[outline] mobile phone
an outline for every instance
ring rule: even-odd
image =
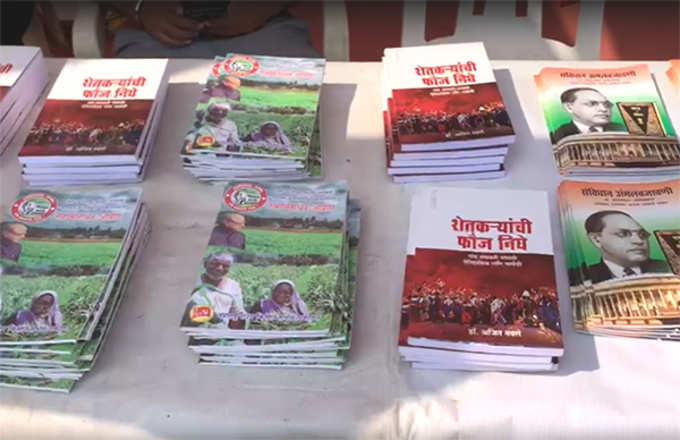
[[[230,1],[182,1],[182,16],[198,21],[203,21],[222,17],[226,12]]]

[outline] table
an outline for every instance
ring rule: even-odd
[[[399,362],[396,345],[410,196],[417,186],[392,184],[385,171],[380,105],[380,63],[329,63],[321,99],[321,124],[325,180],[348,179],[352,196],[360,198],[363,206],[359,274],[353,345],[348,365],[342,372],[199,366],[177,327],[219,204],[220,187],[200,184],[181,168],[179,149],[210,60],[173,60],[168,64],[172,74],[160,132],[143,187],[154,229],[97,365],[68,396],[25,390],[0,389],[0,437],[141,438],[368,438],[381,431],[387,439],[399,429],[418,438],[543,438],[547,439],[598,438],[680,438],[680,374],[680,344],[587,336],[573,333],[555,193],[560,179],[552,161],[548,138],[531,75],[544,65],[573,66],[574,62],[494,61],[493,66],[518,136],[507,158],[507,179],[454,183],[458,187],[543,189],[550,192],[553,234],[566,355],[555,374],[478,373],[413,370]],[[0,203],[6,208],[21,185],[17,152],[40,107],[36,108],[0,161]],[[680,131],[680,101],[663,73],[668,63],[650,63],[676,128]],[[47,60],[52,81],[64,60]],[[585,62],[578,65],[594,67],[605,63]]]

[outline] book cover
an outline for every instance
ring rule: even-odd
[[[248,55],[228,54],[224,58],[216,57],[196,107],[194,124],[185,138],[182,153],[190,155],[205,150],[221,154],[251,155],[257,157],[281,157],[289,159],[305,160],[308,154],[317,113],[325,63],[325,59],[276,57]]]
[[[392,123],[397,132],[403,149],[423,148],[460,142],[471,144],[471,140],[514,136],[514,131],[495,79],[494,74],[482,43],[458,44],[426,47],[421,51],[394,49],[394,56],[385,56],[389,92],[393,102],[390,112]]]
[[[336,316],[339,291],[347,212],[347,188],[344,183],[326,184],[295,184],[242,182],[229,184],[225,188],[215,226],[211,233],[196,285],[190,294],[180,326],[186,330],[204,331],[208,329],[263,331],[275,334],[279,331],[300,332],[317,331],[322,336],[332,330],[340,332],[344,330]],[[337,323],[336,329],[331,329],[333,323]]]
[[[16,46],[2,46],[2,52],[0,55],[0,102],[14,85],[34,59],[40,53],[40,49],[36,47]]]
[[[90,370],[106,336],[125,291],[133,269],[136,257],[148,238],[149,226],[147,222],[144,227],[139,228],[140,238],[127,256],[124,265],[124,269],[116,280],[114,290],[110,300],[106,302],[105,310],[90,340],[73,343],[42,345],[21,345],[0,347],[0,365],[23,368],[28,375],[38,372],[50,372],[57,368],[64,369],[76,369],[81,373]]]
[[[72,192],[59,192],[44,190],[22,190],[5,215],[1,229],[0,264],[2,271],[0,278],[0,345],[39,342],[76,341],[86,328],[94,326],[90,318],[101,311],[100,299],[108,283],[113,267],[118,259],[124,239],[135,214],[140,191],[136,189],[118,190],[95,190]]]
[[[566,262],[569,275],[574,325],[578,328],[606,325],[658,325],[675,323],[680,316],[680,278],[677,273],[678,255],[677,232],[680,228],[680,179],[660,182],[638,183],[616,183],[565,181],[560,185],[559,194],[562,210]]]
[[[107,59],[87,60],[72,59],[67,61],[54,84],[18,156],[86,156],[109,155],[133,155],[137,152],[139,143],[151,122],[149,118],[164,77],[167,60],[155,59],[132,60],[118,59]]]
[[[562,174],[575,167],[605,168],[644,168],[664,166],[680,166],[680,146],[664,105],[647,65],[641,64],[617,68],[597,69],[544,68],[534,77],[558,168]]]
[[[492,191],[432,187],[417,193],[412,202],[401,313],[399,344],[406,347],[411,337],[456,342],[476,342],[496,345],[562,348],[562,342],[547,194],[539,191]]]

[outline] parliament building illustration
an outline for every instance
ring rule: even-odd
[[[596,327],[602,325],[660,325],[680,322],[680,278],[676,275],[670,274],[656,274],[651,277],[600,283],[593,285],[589,282],[584,285],[570,287],[572,310],[575,326],[580,327]]]
[[[554,153],[556,161],[561,172],[567,169],[577,167],[623,168],[629,167],[676,166],[680,165],[680,145],[676,137],[620,134],[606,134],[580,135],[571,140],[566,139],[555,146]]]

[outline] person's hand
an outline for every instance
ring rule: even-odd
[[[180,47],[189,45],[198,35],[203,26],[200,22],[181,16],[181,7],[179,2],[166,2],[146,1],[142,5],[139,15],[139,21],[144,30],[157,40],[165,45],[173,47]]]
[[[269,19],[282,12],[287,6],[287,2],[231,2],[225,14],[221,17],[207,21],[205,24],[204,33],[218,37],[229,37],[253,32],[263,26]]]

